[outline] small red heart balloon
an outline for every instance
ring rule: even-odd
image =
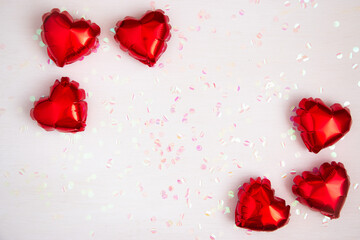
[[[323,103],[320,99],[305,98],[300,101],[299,106],[296,112],[297,116],[294,117],[294,122],[301,134],[303,141],[310,152],[318,153],[322,149],[334,144],[342,138],[350,129],[352,122],[350,112],[348,108],[344,108],[338,103],[332,105],[330,108]]]
[[[40,100],[34,103],[34,108],[32,109],[30,114],[33,119],[36,120],[41,127],[48,131],[56,129],[62,132],[73,132],[84,131],[86,125],[87,111],[87,103],[84,101],[85,97],[85,92],[83,89],[79,89],[79,83],[72,81],[67,77],[62,77],[60,83],[58,79],[50,89],[50,96],[40,98]]]
[[[303,172],[301,176],[299,175],[293,179],[294,184],[292,188],[293,193],[298,196],[297,200],[301,203],[308,206],[314,210],[320,211],[324,215],[330,217],[331,219],[338,218],[347,196],[350,184],[349,178],[345,169],[342,163],[331,162],[331,164],[327,163],[322,164],[319,169],[315,168],[312,172],[307,171]]]
[[[43,15],[42,36],[42,41],[46,44],[49,57],[54,61],[57,66],[62,67],[66,64],[69,64],[81,59],[85,56],[96,50],[99,45],[99,41],[97,37],[100,33],[100,27],[88,20],[81,19],[79,20],[74,20],[68,12],[64,11],[60,13],[60,9],[53,9],[52,11]]]
[[[285,201],[282,199],[274,196],[274,191],[271,187],[271,182],[267,179],[261,179],[260,177],[255,180],[250,178],[250,183],[245,183],[239,191],[238,196],[239,199],[236,207],[235,216],[235,222],[238,227],[240,227],[258,231],[273,231],[285,225],[289,219],[290,206],[286,205]]]
[[[118,22],[115,29],[116,33],[114,37],[116,41],[120,43],[120,48],[124,51],[129,52],[130,55],[141,62],[151,67],[155,64],[165,50],[167,46],[166,42],[170,39],[170,31],[171,27],[168,23],[169,19],[162,10],[157,10],[153,11],[149,11],[139,20],[131,17],[127,17],[123,20]]]

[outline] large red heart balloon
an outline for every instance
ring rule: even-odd
[[[42,41],[46,44],[49,57],[55,62],[57,66],[62,67],[66,64],[69,64],[81,59],[85,56],[96,50],[99,45],[99,42],[97,37],[100,33],[100,27],[88,20],[81,19],[79,20],[74,20],[68,12],[64,11],[60,13],[60,9],[53,9],[52,11],[43,15],[42,36]]]
[[[294,122],[301,134],[301,136],[308,150],[317,154],[322,149],[334,144],[344,136],[350,129],[352,121],[349,109],[345,107],[344,109],[340,104],[333,104],[330,108],[323,103],[320,99],[305,98],[300,101],[299,106],[296,112],[297,116],[294,117]]]
[[[51,88],[49,97],[43,97],[38,101],[34,103],[34,108],[32,109],[30,114],[33,119],[36,120],[41,127],[48,131],[56,129],[62,132],[73,132],[84,131],[86,125],[87,111],[87,103],[84,101],[85,97],[85,92],[83,89],[79,89],[79,83],[72,81],[67,77],[62,77],[60,83],[57,79]]]
[[[331,218],[338,218],[342,207],[343,207],[349,189],[350,183],[347,173],[342,163],[331,162],[331,164],[327,163],[322,164],[319,169],[315,168],[312,172],[307,171],[303,172],[301,176],[299,175],[293,179],[294,183],[292,190],[295,195],[300,196],[296,199],[301,203],[308,206],[314,210],[320,211],[322,214]]]
[[[116,33],[114,37],[116,41],[120,43],[120,48],[125,51],[129,52],[130,55],[141,62],[151,67],[155,64],[161,55],[166,49],[167,45],[166,43],[170,38],[170,31],[171,27],[168,23],[169,19],[162,10],[156,10],[154,11],[149,11],[139,20],[131,17],[127,17],[123,20],[118,22],[115,29]]]
[[[250,178],[250,183],[245,183],[239,191],[238,196],[239,199],[236,207],[235,216],[235,224],[239,227],[260,231],[273,231],[285,225],[289,219],[290,206],[286,205],[285,201],[282,199],[274,196],[274,191],[271,187],[270,180],[258,178],[255,180]]]

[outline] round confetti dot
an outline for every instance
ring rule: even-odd
[[[340,26],[340,22],[338,21],[334,21],[333,26],[336,28]]]
[[[332,152],[331,155],[334,159],[335,158],[337,157],[337,153],[336,152]]]
[[[32,102],[34,102],[36,100],[35,96],[30,96],[29,100]]]
[[[355,46],[354,48],[353,46],[353,51],[354,53],[358,53],[359,51],[359,47]]]
[[[360,81],[358,81],[358,87],[360,87]]]

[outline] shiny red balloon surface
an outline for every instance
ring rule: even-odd
[[[149,11],[139,20],[131,17],[127,17],[123,20],[118,22],[115,29],[116,33],[114,37],[116,41],[120,43],[121,49],[128,52],[133,57],[143,63],[151,67],[155,64],[165,50],[167,46],[166,42],[170,39],[170,29],[171,27],[168,23],[169,19],[162,10],[156,10],[154,11]]]
[[[319,169],[314,168],[313,172],[306,171],[294,178],[294,184],[292,188],[293,193],[298,196],[297,200],[301,203],[308,206],[314,210],[320,211],[322,214],[331,218],[338,218],[347,196],[350,184],[349,178],[345,169],[342,163],[330,162],[332,163],[323,163]]]
[[[42,36],[42,41],[46,44],[49,57],[54,61],[57,66],[62,67],[66,64],[69,64],[81,59],[85,56],[96,50],[99,44],[97,37],[100,33],[100,29],[98,25],[87,20],[82,19],[78,20],[73,20],[69,13],[65,11],[60,13],[60,9],[53,9],[52,11],[43,15]]]
[[[297,116],[294,118],[294,122],[301,134],[301,136],[305,144],[309,151],[317,153],[322,149],[334,144],[344,136],[350,129],[352,121],[349,109],[345,107],[344,109],[339,103],[334,104],[330,107],[326,106],[320,99],[305,98],[300,101],[299,106],[296,112]]]
[[[271,187],[270,180],[258,178],[255,180],[250,178],[250,183],[245,183],[239,191],[238,196],[239,199],[236,207],[235,216],[235,224],[239,227],[260,231],[273,231],[285,225],[289,219],[290,206],[286,205],[285,201],[282,199],[274,196],[274,191]]]
[[[34,103],[34,107],[31,111],[31,117],[38,122],[41,127],[48,131],[56,129],[62,132],[73,132],[84,131],[86,125],[87,111],[87,103],[84,101],[85,97],[85,92],[83,89],[79,89],[79,83],[72,81],[67,77],[62,77],[60,83],[58,79],[51,88],[49,97],[40,98],[40,100]]]

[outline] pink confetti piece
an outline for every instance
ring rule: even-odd
[[[171,9],[169,4],[166,4],[164,7],[165,10],[168,11]]]
[[[185,179],[183,178],[179,179],[177,181],[178,184],[181,184],[185,183]]]
[[[183,44],[181,43],[179,43],[178,50],[181,50],[179,51],[183,50]]]
[[[112,159],[109,159],[106,164],[106,168],[111,168],[112,166]]]
[[[164,190],[162,190],[161,193],[162,199],[166,199],[168,196]]]

